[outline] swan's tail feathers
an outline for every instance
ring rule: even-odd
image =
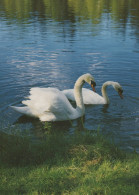
[[[10,106],[11,108],[20,113],[30,116],[32,116],[32,114],[30,108],[26,106],[22,107]]]

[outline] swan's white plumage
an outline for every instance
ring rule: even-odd
[[[105,101],[103,97],[93,91],[86,88],[82,88],[83,100],[84,104],[105,104]],[[66,90],[61,91],[66,95],[66,96],[69,100],[74,101],[75,101],[74,94],[74,89],[68,89]]]
[[[23,114],[25,114],[31,116],[37,117],[42,121],[57,121],[70,120],[75,119],[83,115],[85,110],[84,107],[83,103],[81,90],[83,83],[84,85],[84,80],[90,84],[92,79],[94,82],[94,78],[89,74],[85,74],[78,78],[78,79],[75,84],[75,90],[76,102],[77,106],[76,109],[72,107],[71,103],[69,101],[62,91],[59,90],[55,88],[31,88],[30,91],[29,99],[27,100],[22,101],[22,103],[27,106],[22,107],[18,107],[12,106],[13,109]]]
[[[83,103],[86,104],[109,104],[109,98],[108,98],[106,90],[107,86],[112,85],[117,92],[118,92],[119,88],[122,92],[123,91],[122,88],[118,82],[109,81],[105,82],[102,86],[102,90],[101,88],[102,94],[102,96],[98,94],[91,90],[84,88],[82,88],[83,98]],[[75,101],[74,92],[74,90],[72,89],[67,89],[62,91],[66,96],[69,100]]]
[[[71,115],[74,111],[74,109],[71,105],[68,100],[62,92],[55,88],[32,88],[31,87],[30,92],[29,100],[25,100],[21,102],[25,105],[27,106],[23,107],[13,107],[15,110],[19,112],[30,116],[34,116],[39,117],[41,121],[48,121],[63,120],[67,120],[72,117],[75,117]]]

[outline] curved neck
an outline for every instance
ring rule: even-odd
[[[84,114],[85,110],[85,107],[83,102],[82,89],[83,85],[85,82],[83,78],[83,76],[79,77],[79,78],[76,82],[74,86],[74,93],[76,104],[77,105],[76,110],[77,110],[82,114]]]
[[[103,98],[105,99],[105,103],[108,104],[109,103],[109,99],[106,91],[107,86],[112,85],[113,87],[114,83],[113,81],[109,81],[105,82],[102,86],[102,90],[101,88]]]

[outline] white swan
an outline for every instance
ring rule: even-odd
[[[118,93],[121,98],[123,98],[123,94],[122,96],[123,90],[121,86],[118,82],[108,81],[104,83],[101,90],[102,92],[102,96],[101,96],[98,94],[88,89],[84,88],[82,90],[83,96],[83,100],[84,104],[109,104],[110,101],[109,100],[106,90],[107,86],[112,85],[114,88]],[[67,89],[69,90],[64,90],[62,91],[66,96],[69,100],[75,101],[73,89]]]
[[[30,89],[30,93],[29,100],[25,100],[21,102],[27,106],[22,107],[18,107],[12,106],[13,109],[21,113],[31,116],[37,117],[42,121],[59,121],[70,120],[78,118],[84,115],[85,109],[83,102],[82,91],[82,87],[85,82],[89,83],[92,87],[93,89],[95,85],[96,85],[94,79],[91,75],[87,73],[79,77],[75,84],[74,89],[75,100],[76,102],[77,107],[75,108],[74,109],[63,92],[55,88],[32,88]]]

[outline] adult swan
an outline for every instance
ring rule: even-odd
[[[82,89],[83,93],[83,100],[84,104],[108,104],[110,103],[106,90],[107,86],[112,85],[113,87],[118,93],[121,98],[123,98],[123,94],[122,96],[123,90],[121,86],[118,82],[108,81],[106,82],[102,85],[102,90],[101,88],[102,94],[102,96],[101,96],[98,94],[88,89],[84,88]],[[75,101],[75,99],[73,89],[69,89],[67,90],[63,90],[63,92],[67,97],[70,100]]]
[[[12,106],[13,109],[23,114],[29,115],[30,116],[37,117],[42,121],[59,121],[70,120],[78,118],[85,114],[85,109],[82,94],[82,87],[85,82],[89,83],[92,87],[94,91],[96,89],[94,88],[96,84],[93,77],[89,74],[88,73],[79,77],[75,84],[74,89],[74,94],[77,107],[75,108],[74,109],[63,92],[55,88],[31,88],[30,91],[29,100],[25,100],[21,102],[27,106],[22,107],[18,107]]]

